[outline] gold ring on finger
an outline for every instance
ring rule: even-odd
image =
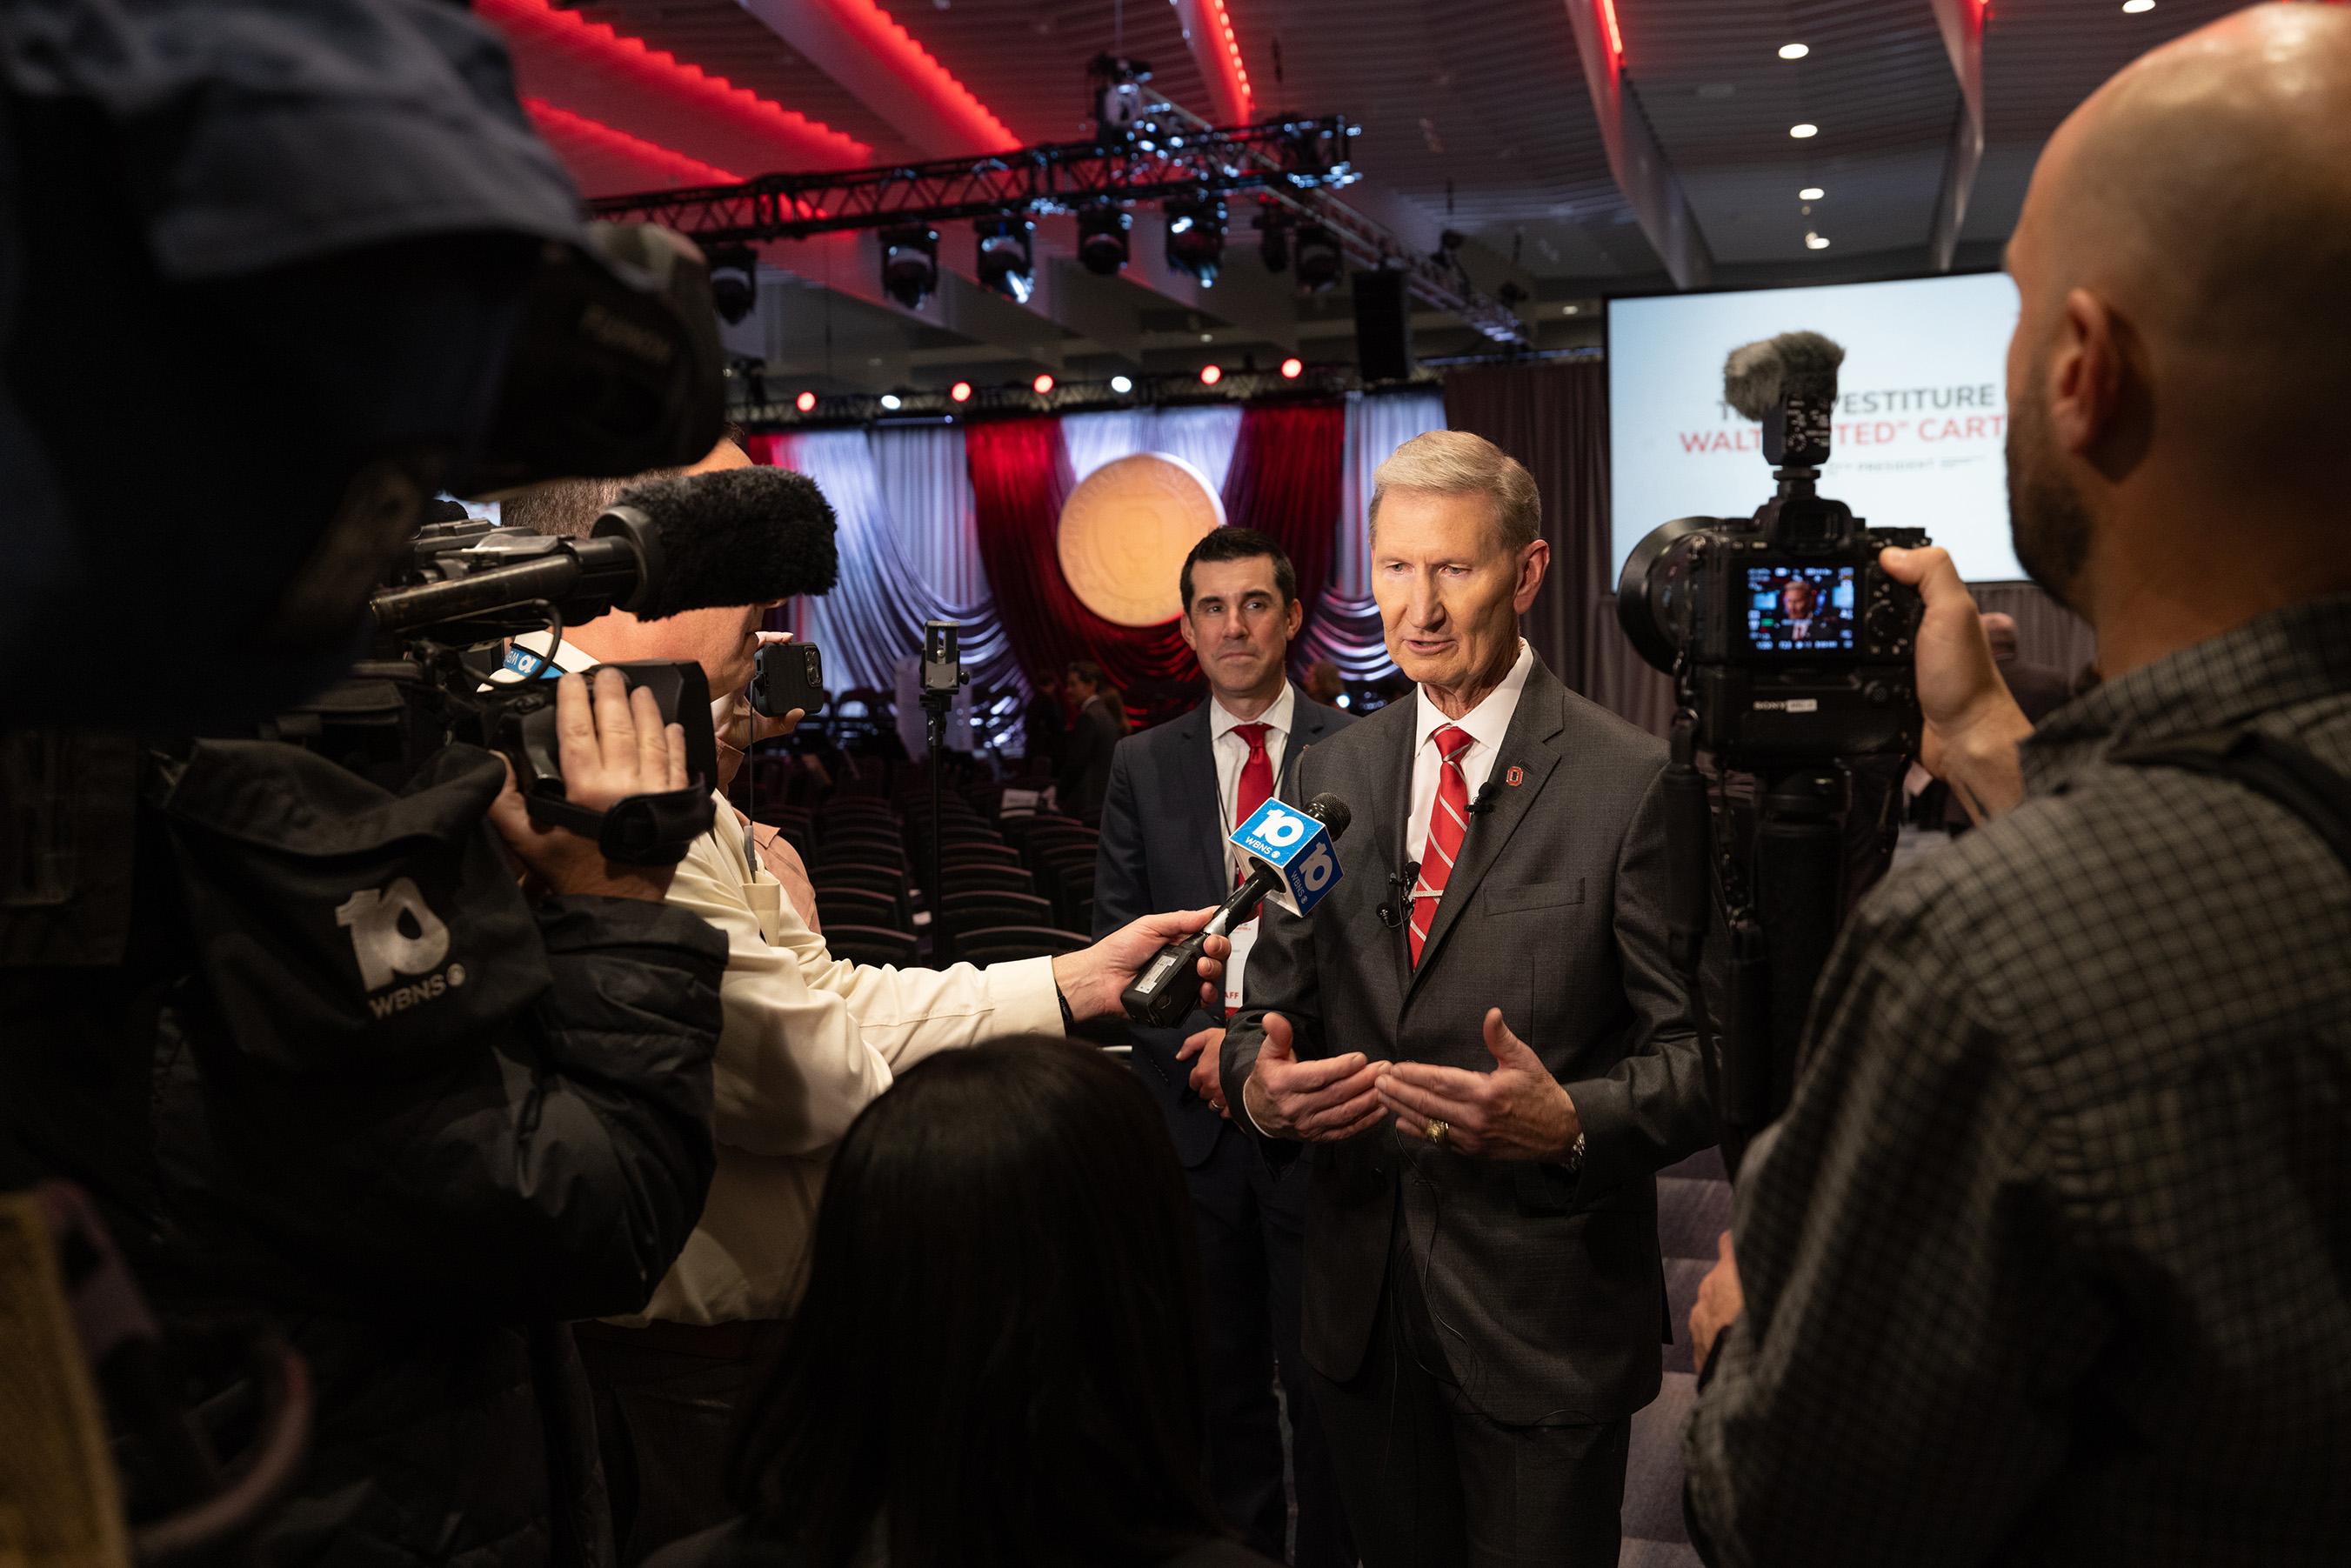
[[[1446,1144],[1449,1129],[1449,1124],[1442,1119],[1430,1121],[1425,1135],[1427,1141],[1435,1145],[1442,1146]]]

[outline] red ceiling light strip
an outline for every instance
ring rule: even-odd
[[[1022,141],[965,85],[874,0],[814,0],[872,50],[892,61],[927,92],[934,107],[956,124],[973,152],[1004,151],[1022,146]]]
[[[545,138],[559,149],[567,143],[576,143],[637,162],[661,178],[681,185],[727,184],[742,183],[744,176],[538,99],[525,98],[522,103]]]
[[[1224,0],[1206,0],[1208,16],[1217,33],[1216,43],[1219,56],[1226,67],[1244,120],[1253,120],[1255,114],[1252,90],[1231,17]]]
[[[477,12],[501,27],[524,31],[623,72],[647,84],[689,99],[764,134],[787,138],[820,148],[824,157],[837,159],[846,167],[872,163],[872,147],[829,126],[784,107],[602,23],[589,21],[546,0],[476,0]]]
[[[1620,61],[1624,54],[1624,46],[1615,11],[1614,0],[1599,0],[1599,8],[1612,52]]]

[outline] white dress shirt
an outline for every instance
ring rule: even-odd
[[[1287,736],[1291,730],[1296,701],[1296,692],[1285,679],[1280,695],[1257,720],[1244,720],[1232,714],[1212,695],[1210,701],[1210,720],[1220,809],[1220,830],[1228,838],[1237,823],[1239,779],[1249,752],[1247,740],[1233,731],[1243,723],[1264,723],[1270,727],[1263,739],[1277,793],[1286,753]],[[1237,874],[1245,869],[1240,854],[1227,841],[1228,866]]]
[[[772,873],[747,853],[741,822],[721,797],[712,831],[697,839],[675,873],[664,902],[705,918],[729,944],[721,988],[723,1021],[714,1065],[716,1168],[697,1227],[642,1313],[607,1320],[632,1327],[654,1320],[701,1325],[785,1317],[798,1298],[823,1177],[833,1148],[859,1112],[891,1086],[896,1074],[937,1051],[1022,1033],[1061,1034],[1061,1010],[1049,958],[934,970],[855,965],[833,956],[797,913]],[[600,662],[567,641],[555,653],[559,671],[583,671]],[[531,634],[520,666],[546,646],[544,634]],[[524,678],[511,664],[499,677]]]
[[[1418,739],[1414,757],[1406,840],[1406,858],[1416,865],[1423,860],[1429,821],[1438,789],[1444,760],[1434,738],[1437,731],[1451,724],[1470,736],[1472,742],[1459,759],[1469,798],[1473,802],[1485,786],[1531,670],[1534,654],[1522,638],[1517,658],[1504,680],[1461,719],[1449,719],[1437,709],[1423,688],[1416,693],[1416,734]]]

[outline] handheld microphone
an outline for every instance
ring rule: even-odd
[[[1316,796],[1301,810],[1270,799],[1234,831],[1231,841],[1250,857],[1250,870],[1201,930],[1160,949],[1122,994],[1121,1002],[1130,1019],[1165,1029],[1178,1024],[1197,1005],[1197,964],[1208,936],[1225,935],[1247,912],[1267,898],[1297,915],[1309,914],[1337,883],[1342,873],[1332,844],[1351,824],[1352,811],[1343,800],[1327,792]]]
[[[555,606],[568,625],[592,619],[615,606],[651,621],[695,609],[747,605],[829,591],[838,577],[834,514],[812,479],[785,469],[743,468],[649,481],[626,489],[584,538],[543,537],[517,528],[488,530],[463,550],[437,549],[423,560],[432,580],[381,591],[370,600],[380,631],[402,635],[460,622],[468,643],[531,631],[547,624],[546,606]]]

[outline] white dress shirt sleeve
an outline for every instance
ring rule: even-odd
[[[746,881],[773,881],[747,871],[729,813],[722,812],[718,831],[701,837],[677,869],[666,902],[702,916],[725,936],[730,951],[721,986],[723,1024],[715,1063],[715,1130],[720,1143],[763,1155],[806,1155],[836,1144],[856,1114],[891,1085],[895,1073],[940,1051],[1026,1032],[1061,1033],[1061,1013],[1048,958],[936,971],[858,966],[832,957],[780,894],[769,900]]]

